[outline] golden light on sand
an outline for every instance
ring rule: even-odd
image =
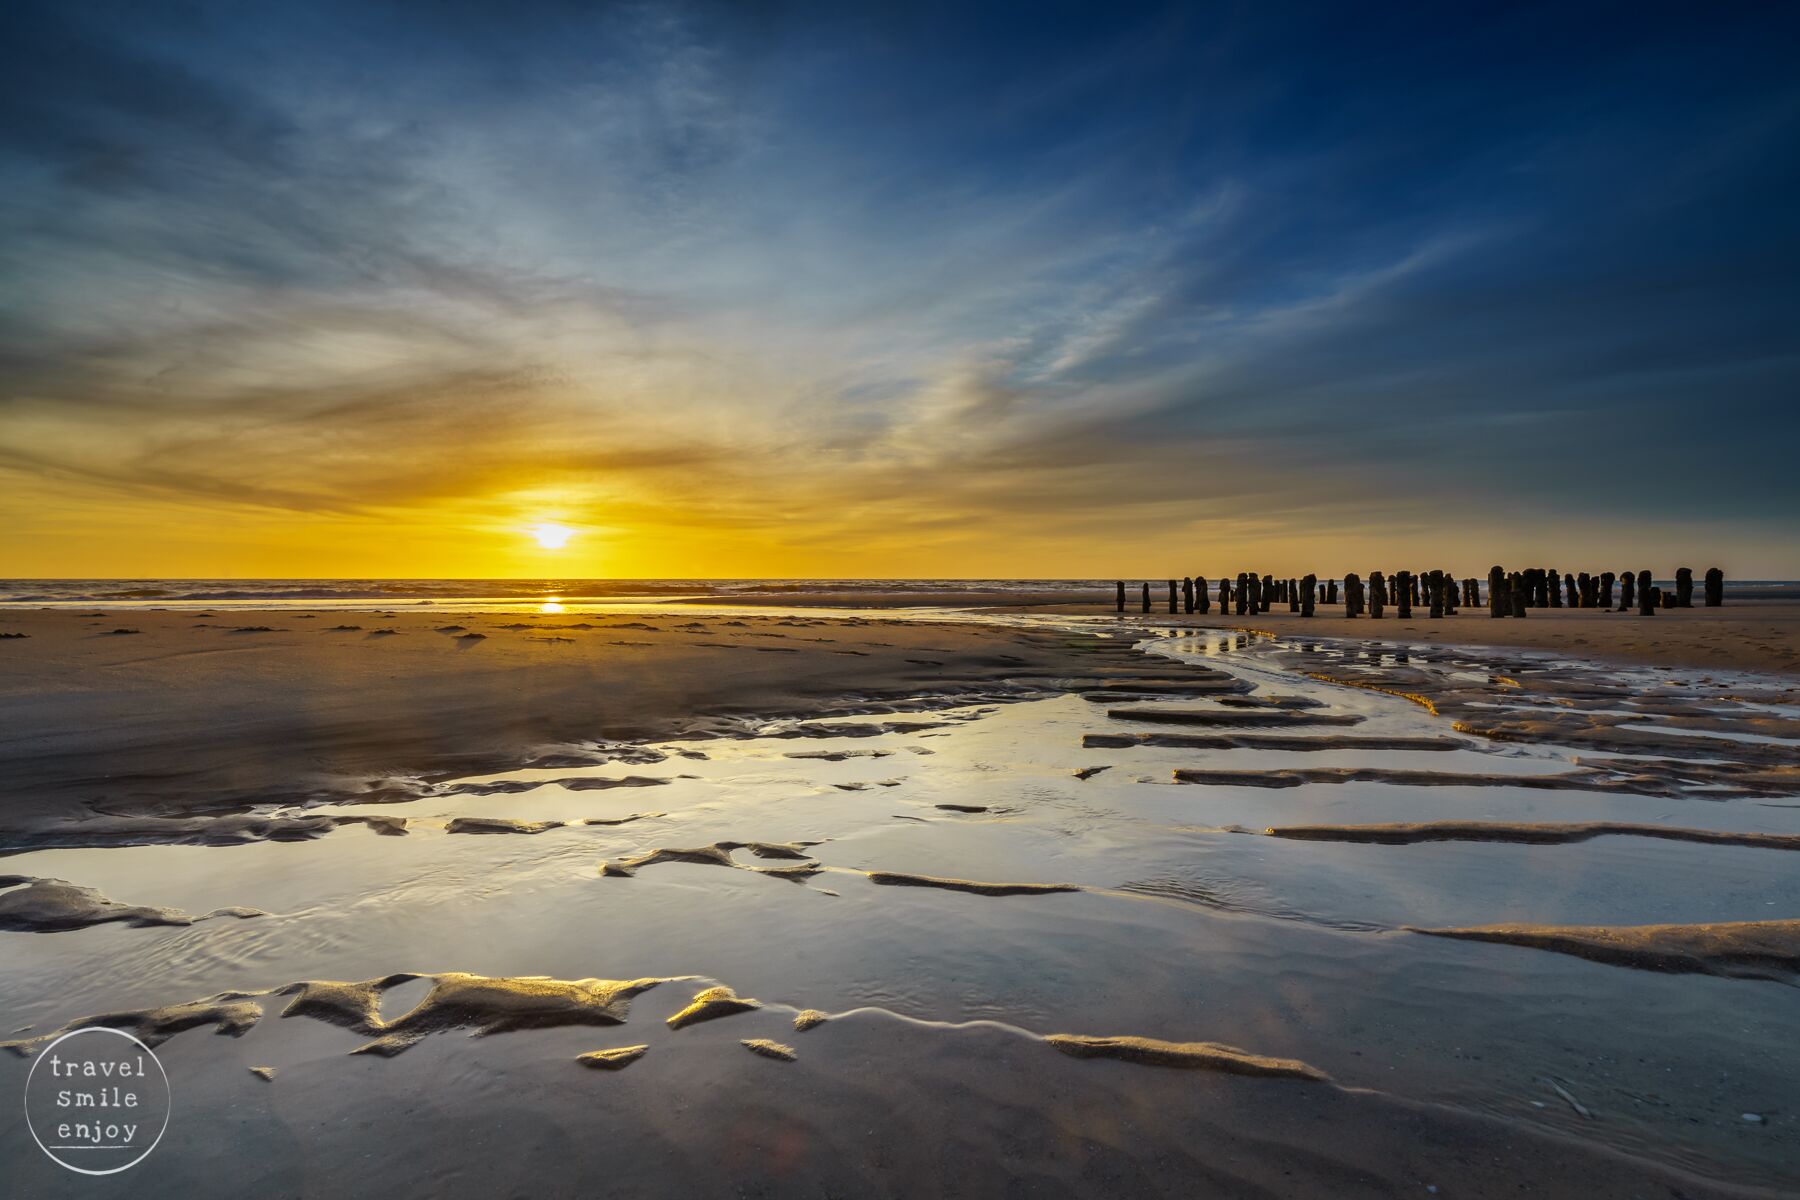
[[[541,548],[556,550],[565,547],[575,532],[568,527],[555,523],[542,523],[532,527],[529,532]]]

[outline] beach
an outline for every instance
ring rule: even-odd
[[[1534,610],[1526,620],[1120,615],[1064,596],[963,590],[940,596],[824,592],[784,606],[668,601],[633,606],[314,603],[4,609],[0,647],[0,1008],[0,1092],[22,1082],[53,1036],[99,1022],[153,1046],[178,1095],[164,1143],[120,1179],[78,1180],[33,1150],[20,1112],[0,1114],[16,1194],[506,1192],[526,1162],[539,1190],[606,1185],[629,1195],[1117,1195],[1776,1196],[1800,1187],[1792,1012],[1800,968],[1800,724],[1793,610],[1780,602],[1637,616]]]

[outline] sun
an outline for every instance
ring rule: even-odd
[[[543,523],[532,527],[529,532],[541,548],[553,550],[560,549],[566,545],[574,534],[574,531],[567,527],[556,523]]]

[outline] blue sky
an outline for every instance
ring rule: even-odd
[[[1418,554],[1470,574],[1491,560],[1718,557],[1737,574],[1798,576],[1800,74],[1791,65],[1800,10],[1778,5],[907,5],[12,3],[0,18],[0,473],[11,574],[217,573],[238,562],[362,574],[373,556],[416,553],[423,574],[543,516],[592,532],[597,573],[1013,574],[1186,573],[1173,553],[1295,571],[1369,569],[1368,555]]]

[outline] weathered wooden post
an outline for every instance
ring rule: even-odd
[[[1496,565],[1490,569],[1488,581],[1490,618],[1501,618],[1511,615],[1511,599],[1508,593],[1507,577],[1502,567]]]
[[[1122,613],[1125,611],[1126,596],[1125,583],[1121,580],[1117,582],[1116,599],[1116,604],[1117,612]]]
[[[1315,575],[1309,573],[1301,582],[1302,593],[1300,613],[1303,618],[1312,618],[1315,614],[1315,603],[1317,592],[1317,580]]]
[[[1523,618],[1527,616],[1528,610],[1527,600],[1528,596],[1523,577],[1520,573],[1512,573],[1508,580],[1509,584],[1511,603],[1511,616],[1518,618]]]
[[[1353,618],[1360,615],[1360,594],[1361,584],[1360,577],[1354,573],[1348,573],[1344,578],[1343,594],[1346,611],[1346,617]]]
[[[1297,614],[1301,608],[1301,599],[1296,581],[1290,579],[1284,582],[1283,593],[1288,605],[1288,612]]]
[[[1568,607],[1574,608],[1579,607],[1579,595],[1576,577],[1571,574],[1564,576],[1564,581]]]
[[[1192,577],[1186,577],[1182,583],[1182,600],[1184,613],[1191,615],[1194,611],[1194,587]]]
[[[1563,608],[1562,582],[1558,572],[1553,568],[1546,571],[1546,587],[1548,607]]]
[[[1177,587],[1177,582],[1170,578],[1167,582],[1167,594],[1168,614],[1173,615],[1178,614]]]
[[[1150,588],[1147,581],[1142,584],[1142,612],[1148,614],[1151,610],[1151,605]]]
[[[1230,614],[1232,597],[1231,592],[1231,585],[1229,579],[1225,577],[1220,578],[1218,596],[1221,615],[1225,616]]]
[[[1426,589],[1430,604],[1428,615],[1430,619],[1440,619],[1445,615],[1448,589],[1445,573],[1439,570],[1433,570],[1427,578]]]
[[[1325,603],[1328,605],[1334,605],[1338,603],[1339,599],[1339,583],[1338,579],[1334,577],[1328,581],[1326,598]]]
[[[1637,574],[1637,587],[1639,598],[1639,616],[1653,616],[1660,602],[1660,589],[1653,588],[1651,572],[1646,569]]]
[[[1388,598],[1386,581],[1382,572],[1377,571],[1371,573],[1369,581],[1369,614],[1372,619],[1381,619],[1384,615],[1384,606]]]
[[[1410,572],[1402,571],[1395,574],[1395,595],[1398,619],[1410,620],[1416,585],[1414,578]]]
[[[1239,616],[1246,615],[1249,596],[1246,573],[1239,573],[1236,578],[1235,614]]]
[[[1195,577],[1195,606],[1197,614],[1206,615],[1210,610],[1210,601],[1207,583],[1205,577]]]
[[[1263,585],[1260,577],[1253,573],[1247,575],[1247,581],[1249,601],[1248,608],[1250,615],[1256,615],[1264,611],[1266,606],[1263,591]]]
[[[1274,582],[1272,576],[1265,574],[1261,580],[1260,590],[1258,594],[1259,606],[1259,611],[1268,612],[1274,597]]]
[[[1716,567],[1706,570],[1705,581],[1704,603],[1706,607],[1718,607],[1723,605],[1723,586],[1724,578],[1722,570]]]
[[[1611,609],[1613,602],[1613,590],[1616,577],[1614,573],[1609,571],[1601,574],[1599,578],[1599,598],[1597,606],[1602,609]]]
[[[1692,608],[1693,574],[1691,569],[1686,567],[1677,568],[1675,576],[1675,595],[1674,606],[1682,608]]]
[[[1620,601],[1616,612],[1629,612],[1634,605],[1635,601],[1635,575],[1627,570],[1620,575],[1621,589]]]
[[[1576,606],[1582,608],[1592,608],[1591,578],[1588,572],[1581,572],[1578,577],[1577,588],[1578,602]]]

